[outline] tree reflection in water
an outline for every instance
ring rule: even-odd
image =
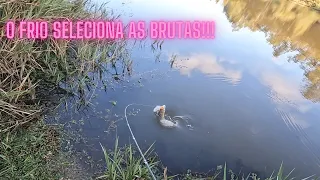
[[[254,31],[262,31],[266,34],[268,42],[272,45],[274,50],[273,55],[277,57],[288,52],[296,51],[297,54],[289,58],[289,60],[300,63],[305,71],[305,75],[308,80],[307,85],[303,93],[304,97],[315,102],[320,102],[320,17],[320,10],[301,5],[301,3],[295,3],[291,0],[224,0],[223,3],[224,7],[224,11],[233,25],[235,31],[245,27],[246,27]],[[316,7],[315,1],[319,1],[318,3],[320,6],[320,0],[318,0],[301,2]]]

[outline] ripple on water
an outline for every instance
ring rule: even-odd
[[[234,86],[236,86],[240,84],[241,80],[239,79],[230,78],[222,74],[218,74],[214,75],[210,75],[209,77],[212,79],[228,83]]]
[[[316,164],[320,167],[320,156],[319,158],[320,153],[320,149],[310,138],[300,123],[298,123],[298,120],[291,114],[284,111],[279,108],[276,108],[276,112],[281,116],[281,118],[284,122],[288,128],[291,132],[298,136],[299,139],[306,149],[314,156],[314,160]]]

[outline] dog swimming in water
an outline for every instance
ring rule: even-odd
[[[163,106],[159,106],[155,107],[154,112],[157,113],[155,114],[159,116],[159,121],[162,126],[168,128],[172,128],[177,127],[178,124],[177,123],[172,121],[173,120],[169,120],[165,119],[165,107],[166,107],[164,104]]]

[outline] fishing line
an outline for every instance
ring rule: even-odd
[[[141,104],[132,103],[130,104],[128,104],[125,109],[125,116],[126,122],[132,137],[139,151],[141,156],[142,156],[143,160],[149,171],[152,176],[153,180],[156,180],[155,176],[152,171],[140,148],[132,131],[129,123],[127,118],[127,114],[126,112],[128,107],[132,105],[138,105],[143,106],[152,107],[154,106]]]

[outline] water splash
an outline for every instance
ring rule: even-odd
[[[190,120],[192,119],[188,116],[184,115],[185,116],[173,116],[171,119],[175,121],[182,120],[184,121],[182,122],[184,122],[186,127],[190,130],[194,130],[194,126],[193,128],[192,124],[190,124],[189,120]]]

